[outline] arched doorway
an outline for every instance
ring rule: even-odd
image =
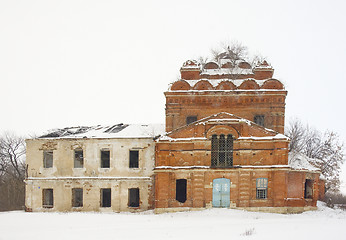
[[[229,207],[230,205],[230,180],[225,178],[218,178],[213,180],[213,199],[212,203],[213,207]]]

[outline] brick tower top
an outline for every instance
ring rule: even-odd
[[[218,55],[218,61],[211,61],[206,63],[202,63],[195,60],[189,60],[184,63],[180,70],[181,74],[181,78],[170,85],[169,89],[165,92],[166,100],[166,131],[168,132],[205,117],[221,112],[231,113],[254,122],[267,128],[283,133],[284,129],[285,100],[287,93],[282,83],[278,80],[273,78],[274,68],[266,61],[260,62],[253,67],[246,61],[239,59],[234,60],[225,53]]]

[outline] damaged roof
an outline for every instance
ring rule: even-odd
[[[60,129],[54,129],[50,130],[45,134],[38,138],[57,138],[61,139],[76,138],[153,138],[165,133],[165,124],[127,124],[119,123],[121,124],[110,125],[84,126],[72,127],[68,127]]]

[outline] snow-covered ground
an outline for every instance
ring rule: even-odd
[[[168,213],[156,215],[151,211],[140,213],[46,213],[5,212],[0,213],[0,240],[22,239],[31,240],[47,239],[52,240],[85,239],[158,239],[162,240],[171,239],[177,239],[181,240],[188,239],[254,239],[258,240],[263,239],[267,240],[274,239],[346,239],[346,211],[330,209],[319,203],[319,209],[315,211],[288,215],[250,212],[228,209],[211,209],[193,212]]]

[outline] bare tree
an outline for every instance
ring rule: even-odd
[[[25,177],[25,142],[23,138],[10,133],[4,133],[0,138],[0,211],[13,210],[18,209],[22,209],[24,204],[25,192],[25,186],[23,181]]]
[[[341,171],[341,167],[345,160],[344,145],[340,142],[339,137],[335,132],[330,131],[326,131],[323,133],[307,125],[305,126],[298,120],[292,120],[286,131],[286,135],[291,138],[290,146],[290,151],[294,151],[302,153],[309,157],[311,164],[319,169],[326,180],[326,189],[331,191],[338,192],[340,187],[340,180],[339,176]]]

